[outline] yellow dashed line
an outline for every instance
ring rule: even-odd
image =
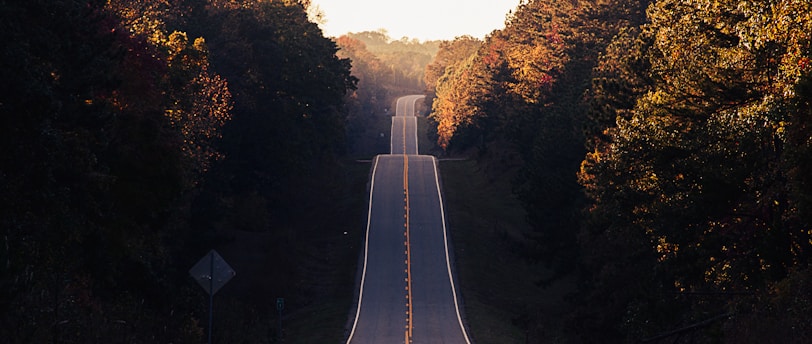
[[[403,121],[403,159],[404,166],[403,170],[404,180],[405,221],[404,225],[405,229],[406,265],[406,271],[407,275],[406,280],[406,290],[407,322],[405,334],[405,344],[411,343],[411,341],[413,330],[413,315],[412,298],[411,275],[410,231],[409,222],[409,213],[410,211],[408,179],[408,155],[406,149],[406,120],[404,116]]]

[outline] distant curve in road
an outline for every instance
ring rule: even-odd
[[[425,96],[414,95],[398,98],[395,115],[392,119],[391,154],[377,156],[374,161],[370,186],[368,217],[365,239],[363,265],[356,312],[346,344],[373,343],[470,343],[462,318],[449,255],[449,246],[436,160],[433,156],[418,155],[415,102]]]

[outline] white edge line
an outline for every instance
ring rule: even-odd
[[[369,236],[372,212],[372,199],[374,188],[375,177],[379,159],[379,156],[376,156],[372,174],[369,194],[368,217],[365,237],[364,254],[364,261],[360,286],[358,300],[358,304],[355,317],[351,331],[346,343],[349,344],[353,337],[359,320],[365,283],[365,277],[367,268]]]
[[[390,154],[394,154],[394,127],[395,117],[392,117],[391,119],[390,132]]]
[[[423,99],[427,96],[424,95],[418,95],[414,98],[413,105],[413,115],[415,119],[415,154],[420,154],[419,150],[418,139],[418,133],[416,103],[418,100]]]
[[[417,121],[417,117],[415,116],[413,116],[414,122],[414,134],[415,140],[414,138],[415,146],[415,154],[418,155],[419,155],[418,136],[417,134],[418,130]]]
[[[457,318],[466,343],[471,344],[464,326],[460,313],[456,290],[452,273],[449,255],[447,233],[445,217],[444,212],[443,201],[440,188],[436,161],[436,157],[431,156],[434,169],[435,181],[439,199],[443,231],[445,253],[448,275],[451,286]]]

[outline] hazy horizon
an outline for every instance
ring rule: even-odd
[[[320,25],[326,37],[334,37],[353,32],[385,30],[391,38],[396,40],[406,37],[423,41],[432,40],[451,40],[458,36],[469,35],[481,39],[494,30],[503,28],[506,15],[518,6],[519,0],[477,0],[473,1],[457,0],[414,0],[410,2],[363,0],[312,0],[312,6],[318,6],[323,15],[324,23]]]

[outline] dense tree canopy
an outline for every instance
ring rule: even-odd
[[[347,127],[386,108],[395,93],[428,90],[438,142],[449,154],[467,153],[481,160],[490,176],[509,176],[534,228],[516,246],[531,261],[552,268],[540,285],[562,276],[577,276],[568,326],[557,340],[565,342],[812,342],[812,178],[812,4],[804,0],[522,0],[504,25],[482,40],[464,36],[445,43],[390,39],[384,31],[355,33],[329,40],[307,16],[308,1],[211,0],[31,0],[0,2],[0,77],[0,302],[0,336],[10,343],[51,342],[202,342],[202,293],[190,282],[185,270],[207,249],[233,241],[236,233],[266,234],[271,259],[287,263],[304,254],[298,240],[319,230],[294,226],[328,193],[340,193],[344,186],[335,173],[345,152]],[[235,342],[266,341],[271,327],[258,305],[231,306],[232,325],[223,332]],[[294,290],[305,277],[294,264],[282,264],[262,273],[295,280],[277,290]],[[531,332],[536,318],[521,319]]]
[[[796,151],[797,146],[789,144],[787,135],[803,111],[803,95],[796,92],[804,75],[799,66],[798,48],[808,51],[809,41],[803,34],[792,34],[793,39],[774,32],[795,31],[794,25],[770,27],[782,22],[780,10],[793,2],[777,2],[775,8],[763,3],[740,4],[720,1],[658,1],[648,9],[649,20],[635,36],[619,37],[617,45],[637,46],[642,53],[630,59],[603,60],[601,70],[615,69],[607,79],[633,101],[617,106],[605,88],[596,87],[596,121],[604,122],[605,136],[597,139],[582,166],[581,181],[595,203],[589,213],[599,221],[587,227],[590,245],[604,245],[634,235],[652,274],[641,287],[664,294],[683,295],[699,292],[760,294],[798,268],[806,268],[810,257],[809,215],[798,208],[797,177],[789,174],[808,159]],[[617,310],[626,313],[630,334],[646,337],[666,332],[668,325],[698,323],[714,315],[731,313],[741,298],[678,297],[672,300],[652,295],[641,298],[632,296]],[[681,310],[652,323],[649,318],[665,309]],[[632,65],[647,67],[637,76],[627,74]],[[597,275],[608,266],[592,265]],[[605,121],[615,112],[616,122]],[[609,276],[596,278],[601,284]],[[636,315],[627,311],[636,306]],[[775,16],[769,23],[763,19]]]
[[[424,90],[423,75],[425,67],[437,52],[440,41],[428,41],[422,42],[416,39],[411,39],[404,37],[398,40],[390,38],[386,30],[381,29],[377,31],[366,31],[354,33],[347,33],[346,36],[364,43],[368,51],[376,56],[383,66],[390,69],[390,79],[384,80],[390,89],[395,90],[400,94],[405,94],[411,92],[420,92]]]
[[[306,16],[305,3],[294,1],[250,1],[32,0],[0,3],[0,37],[5,42],[0,61],[3,82],[0,93],[0,214],[3,243],[0,247],[0,335],[9,343],[52,342],[154,342],[201,343],[203,336],[199,290],[192,289],[185,271],[204,251],[217,244],[215,223],[227,224],[235,218],[233,204],[245,198],[258,200],[257,217],[282,218],[296,205],[279,203],[279,199],[296,191],[293,177],[316,169],[316,161],[331,161],[343,150],[344,95],[356,86],[347,62],[334,55],[337,49]],[[243,339],[254,342],[250,333],[241,333]],[[269,227],[250,229],[268,232]]]
[[[383,112],[385,108],[389,106],[391,83],[394,71],[390,68],[374,54],[368,50],[364,42],[345,35],[336,39],[336,42],[340,49],[338,55],[351,61],[353,75],[359,79],[357,91],[350,96],[355,102],[356,106],[366,105],[369,108],[360,108],[354,111],[360,115],[370,115],[377,112]]]
[[[476,147],[483,161],[511,162],[486,157],[496,148],[503,157],[517,151],[515,186],[537,231],[527,236],[532,256],[557,267],[561,275],[572,271],[581,277],[579,291],[573,295],[572,341],[617,342],[647,340],[743,342],[771,341],[804,342],[810,339],[809,316],[809,267],[812,238],[809,208],[809,86],[811,48],[809,2],[790,0],[751,2],[714,0],[604,1],[535,1],[523,1],[507,20],[505,28],[492,33],[479,48],[447,67],[427,70],[427,80],[437,80],[433,112],[441,145],[452,151]],[[442,51],[433,65],[441,66],[448,52]],[[792,298],[792,311],[780,311],[775,307],[785,306]],[[512,148],[505,149],[504,139],[508,137]]]
[[[580,129],[584,122],[586,106],[582,100],[590,79],[591,68],[596,64],[598,54],[621,28],[641,21],[643,4],[635,1],[579,1],[574,2],[524,1],[508,18],[504,29],[495,31],[475,50],[461,50],[454,63],[442,69],[444,74],[438,78],[432,116],[436,122],[440,146],[462,150],[476,146],[481,154],[489,152],[503,156],[500,160],[501,168],[516,170],[516,189],[527,205],[531,219],[539,230],[531,236],[538,246],[535,254],[557,261],[555,265],[572,267],[574,260],[578,205],[582,198],[574,173],[582,157],[584,140]],[[431,81],[448,56],[457,56],[451,52],[466,41],[459,40],[445,45],[426,73],[427,82]]]
[[[432,117],[437,122],[438,143],[442,148],[447,148],[458,126],[472,124],[478,112],[474,99],[468,99],[475,96],[473,88],[484,86],[480,80],[482,73],[474,73],[475,63],[475,52],[481,46],[482,42],[472,37],[464,36],[451,41],[441,43],[437,54],[431,63],[426,66],[424,79],[428,90],[432,93],[429,99],[432,103]]]

